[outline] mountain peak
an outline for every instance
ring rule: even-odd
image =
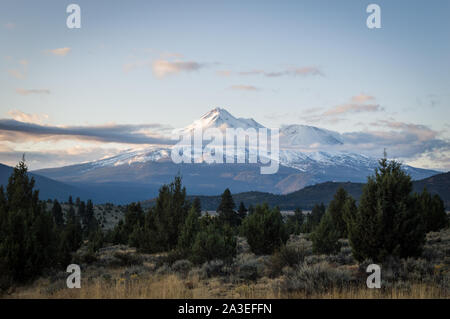
[[[195,121],[191,124],[184,128],[182,131],[187,133],[195,129],[199,129],[218,128],[224,130],[227,128],[241,128],[245,129],[250,128],[262,128],[264,127],[253,119],[237,118],[235,117],[224,108],[216,107],[206,113],[199,119]]]

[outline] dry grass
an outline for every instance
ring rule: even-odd
[[[374,289],[351,287],[344,289],[332,289],[323,293],[309,294],[299,291],[291,293],[284,293],[275,288],[277,279],[263,278],[256,283],[244,284],[237,284],[225,283],[219,278],[212,278],[208,280],[200,280],[197,276],[184,279],[175,274],[157,275],[144,279],[134,278],[127,280],[120,278],[110,283],[100,279],[90,282],[82,282],[82,288],[78,289],[62,288],[53,292],[49,292],[45,289],[50,283],[44,280],[40,280],[31,286],[18,288],[11,294],[3,297],[10,298],[24,298],[87,299],[116,299],[120,298],[143,299],[188,299],[195,298],[199,299],[206,298],[244,298],[248,299],[259,298],[268,298],[272,299],[283,298],[303,299],[307,298],[318,299],[367,299],[376,298],[405,299],[412,298],[416,299],[443,298],[449,298],[442,289],[427,284],[414,284],[408,290],[394,289]]]

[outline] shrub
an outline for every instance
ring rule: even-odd
[[[120,252],[116,252],[113,256],[119,260],[119,265],[122,266],[142,265],[143,261],[142,257],[136,254],[130,253],[124,252],[126,253]]]
[[[192,254],[190,259],[195,263],[199,264],[216,259],[222,259],[226,261],[231,261],[236,254],[236,240],[229,225],[221,226],[217,221],[213,221],[203,226],[203,229],[198,232],[194,243],[192,247]]]
[[[242,224],[241,229],[242,235],[246,237],[253,253],[258,254],[270,254],[272,253],[286,242],[287,237],[281,213],[278,208],[270,210],[266,203],[262,206],[257,206],[254,213],[245,218]]]
[[[244,280],[253,281],[260,277],[263,271],[264,267],[264,263],[258,258],[253,254],[242,254],[238,255],[234,262],[235,273],[237,274],[238,278]]]
[[[286,269],[285,274],[285,279],[282,285],[282,289],[288,292],[302,291],[308,294],[317,293],[321,293],[334,288],[341,289],[349,285],[354,280],[349,270],[333,267],[325,262],[312,265],[303,264],[293,269]]]
[[[283,268],[287,266],[289,267],[293,267],[303,262],[307,256],[311,255],[312,251],[311,246],[311,242],[307,241],[303,239],[296,241],[288,241],[286,245],[282,247],[271,256],[267,263],[267,275],[271,277],[276,277],[281,275]]]
[[[224,267],[224,262],[221,260],[215,259],[217,260],[212,260],[204,263],[200,269],[200,272],[204,274],[206,278],[208,278],[216,276],[220,276],[225,274]]]
[[[174,272],[177,272],[183,275],[185,275],[190,271],[192,267],[192,263],[188,260],[182,259],[183,260],[179,260],[173,263],[172,267],[171,267]]]

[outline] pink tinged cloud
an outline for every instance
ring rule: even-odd
[[[47,52],[57,56],[66,56],[71,50],[72,49],[68,47],[64,47],[62,48],[58,48],[46,51]]]
[[[260,89],[254,86],[248,85],[234,85],[229,88],[233,90],[248,91],[259,91]]]
[[[383,110],[380,106],[379,104],[360,104],[350,103],[348,104],[340,105],[333,108],[329,110],[324,113],[325,116],[332,116],[339,115],[347,113],[374,112],[375,112]]]
[[[153,62],[152,66],[152,70],[155,76],[159,78],[162,78],[168,75],[172,75],[177,74],[183,72],[189,72],[196,71],[200,69],[206,65],[197,62],[191,61],[176,61],[172,62],[160,59]]]
[[[17,90],[16,88],[16,93],[21,95],[26,96],[32,94],[50,94],[50,90],[48,89],[30,89],[18,88]]]

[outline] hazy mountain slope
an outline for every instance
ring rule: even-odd
[[[292,210],[298,207],[305,209],[311,209],[317,203],[323,203],[327,205],[332,199],[338,188],[343,187],[353,197],[358,200],[362,193],[363,183],[354,183],[348,182],[344,183],[326,182],[304,188],[286,195],[278,195],[269,193],[257,192],[245,192],[232,195],[237,206],[242,200],[246,206],[267,203],[271,206],[278,206],[283,210]],[[440,174],[418,181],[413,181],[413,191],[417,192],[421,192],[425,186],[430,193],[437,194],[443,199],[447,209],[450,209],[450,172]],[[198,196],[201,200],[202,208],[206,210],[214,210],[219,206],[221,196]],[[154,201],[147,201],[146,204],[151,205]],[[192,199],[197,196],[189,196]]]
[[[35,181],[35,189],[39,189],[39,197],[43,200],[56,198],[57,199],[66,201],[71,194],[74,198],[79,197],[84,200],[91,198],[94,195],[83,189],[57,181],[51,179],[34,173],[29,173],[31,177],[34,177]],[[8,184],[8,180],[13,171],[13,167],[7,166],[0,163],[0,185],[6,186]]]

